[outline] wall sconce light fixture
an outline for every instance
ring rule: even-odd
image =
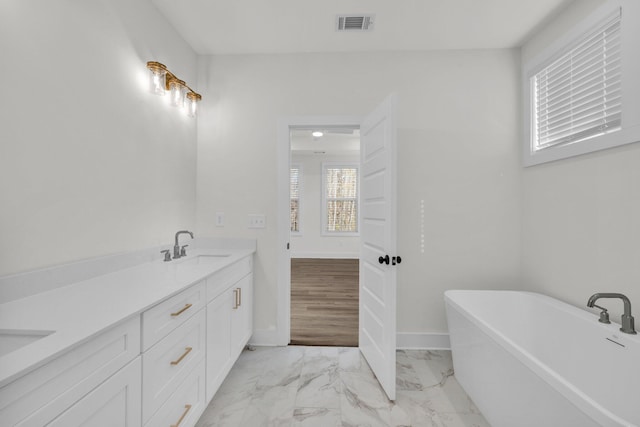
[[[182,80],[178,78],[168,70],[166,66],[158,62],[150,61],[146,63],[149,70],[149,77],[150,91],[155,94],[160,95],[165,95],[168,90],[170,98],[170,104],[175,107],[180,107],[184,108],[188,116],[195,117],[197,110],[197,104],[203,97],[194,91]]]

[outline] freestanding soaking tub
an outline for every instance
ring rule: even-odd
[[[541,427],[640,426],[640,336],[621,333],[617,323],[599,324],[597,315],[541,294],[510,291],[474,291],[452,290],[445,293],[446,310],[450,336],[455,377],[476,404],[492,427]],[[619,303],[611,300],[607,306]]]

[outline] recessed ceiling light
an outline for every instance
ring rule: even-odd
[[[323,132],[321,131],[313,131],[312,134],[313,137],[321,137],[323,136]]]

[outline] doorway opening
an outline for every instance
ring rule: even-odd
[[[396,368],[396,270],[400,260],[396,253],[397,221],[396,161],[397,157],[396,94],[391,94],[365,116],[302,116],[281,118],[278,123],[278,136],[277,153],[278,205],[276,254],[277,258],[277,321],[275,327],[264,332],[263,339],[270,337],[279,345],[289,345],[291,336],[291,194],[290,190],[291,170],[291,144],[290,133],[292,129],[309,129],[313,127],[349,128],[360,129],[360,202],[358,216],[360,220],[359,277],[359,326],[358,347],[390,400],[395,400]]]
[[[291,270],[290,343],[297,345],[312,345],[358,347],[359,297],[359,176],[360,144],[359,127],[331,126],[314,127],[298,127],[290,130],[290,242]]]

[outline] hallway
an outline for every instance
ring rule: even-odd
[[[359,259],[321,259],[291,258],[291,345],[315,345],[353,347],[358,346],[358,295]]]

